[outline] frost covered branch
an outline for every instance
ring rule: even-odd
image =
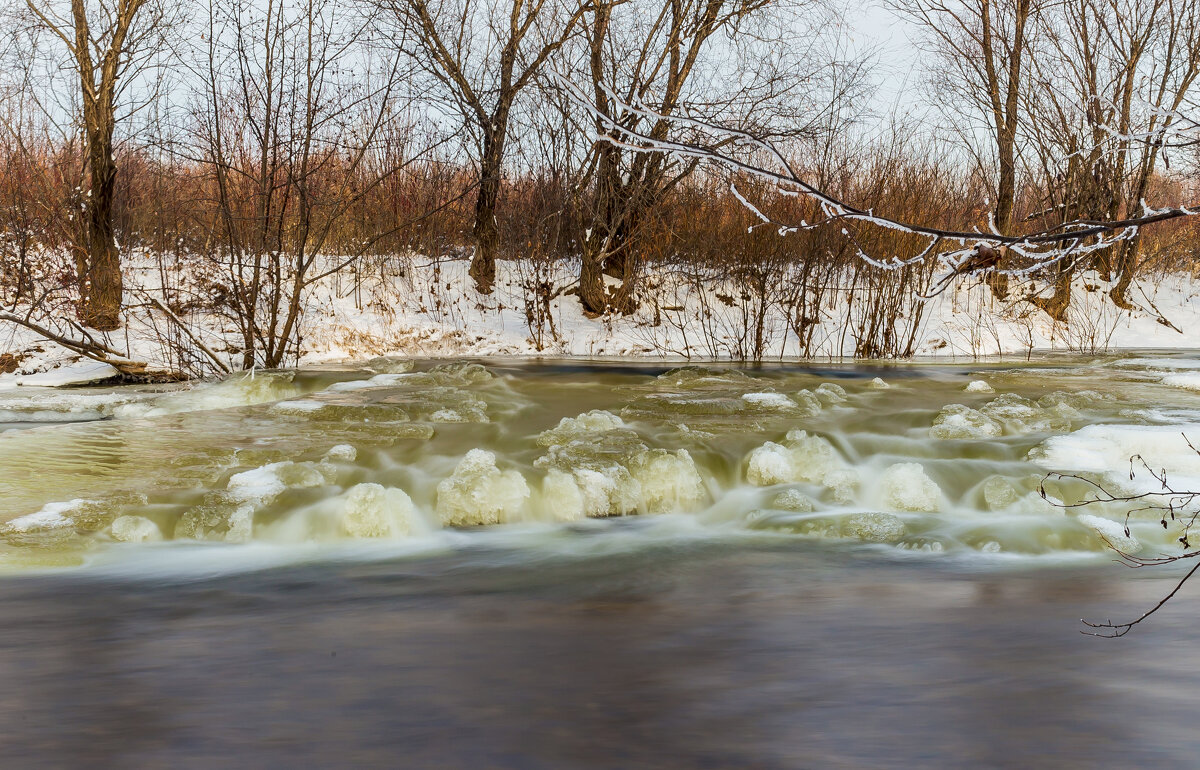
[[[932,297],[944,290],[953,278],[964,274],[983,273],[1025,277],[1061,262],[1071,262],[1135,238],[1142,227],[1200,214],[1200,203],[1152,210],[1144,206],[1140,216],[1117,219],[1074,219],[1046,229],[1019,235],[1004,235],[991,228],[989,232],[947,229],[894,219],[848,203],[807,180],[774,144],[749,132],[686,117],[660,114],[637,103],[625,103],[613,91],[605,89],[610,105],[607,111],[598,109],[577,86],[560,76],[557,81],[576,103],[587,111],[597,128],[596,140],[630,151],[661,154],[705,163],[768,184],[779,196],[804,196],[817,204],[821,217],[814,221],[782,222],[765,213],[763,205],[753,202],[731,181],[730,191],[760,222],[749,229],[767,225],[782,235],[839,224],[854,245],[857,257],[879,269],[894,270],[934,260],[948,272],[926,297]],[[927,244],[914,256],[870,255],[859,246],[848,227],[856,222],[924,238]],[[621,118],[626,115],[639,117],[652,126],[672,126],[695,132],[695,140],[663,138],[665,131],[637,129]],[[762,164],[734,155],[739,148],[766,158]]]

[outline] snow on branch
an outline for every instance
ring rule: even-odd
[[[732,183],[731,192],[761,223],[774,226],[781,236],[840,223],[843,234],[850,238],[860,259],[881,270],[895,270],[936,260],[939,266],[949,271],[925,298],[936,296],[957,276],[976,273],[991,273],[1022,277],[1067,260],[1074,261],[1134,238],[1141,228],[1157,223],[1200,214],[1200,203],[1159,209],[1144,207],[1140,216],[1116,220],[1074,219],[1047,229],[1021,235],[1005,235],[995,232],[952,230],[893,219],[847,203],[806,180],[774,144],[748,132],[684,116],[658,113],[639,102],[627,103],[606,86],[601,86],[609,102],[608,110],[600,110],[579,87],[560,74],[555,79],[572,100],[589,114],[596,126],[596,140],[633,152],[660,153],[678,158],[697,160],[768,184],[778,195],[806,197],[817,204],[822,218],[812,222],[781,222],[772,218]],[[928,242],[916,256],[870,255],[859,246],[846,224],[862,223],[924,238]],[[667,138],[663,127],[690,128],[698,138],[692,141]],[[1162,124],[1174,139],[1187,126],[1200,125],[1177,117]],[[735,156],[736,148],[758,151],[768,161],[761,164]]]

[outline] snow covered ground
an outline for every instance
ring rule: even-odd
[[[638,312],[630,316],[587,318],[570,290],[575,274],[565,267],[543,268],[524,262],[501,262],[494,294],[478,295],[467,275],[466,260],[395,259],[385,278],[377,271],[358,279],[346,272],[324,279],[313,288],[304,316],[301,365],[363,359],[385,354],[418,357],[560,356],[605,358],[626,357],[678,360],[741,359],[751,347],[759,314],[766,360],[795,358],[838,359],[853,355],[857,321],[842,291],[829,292],[808,351],[801,349],[779,305],[763,305],[734,286],[671,274],[648,276]],[[998,301],[979,279],[961,279],[953,289],[925,303],[916,334],[918,355],[965,357],[1022,356],[1034,351],[1065,350],[1093,353],[1122,348],[1200,348],[1191,331],[1200,327],[1200,283],[1187,273],[1140,281],[1128,295],[1138,308],[1130,311],[1116,307],[1108,297],[1108,284],[1092,274],[1077,277],[1069,324],[1057,324],[1027,301]],[[19,356],[18,371],[0,376],[0,388],[18,385],[58,386],[102,379],[116,373],[108,366],[77,357],[27,331],[6,325],[0,328],[0,352]],[[162,365],[170,362],[163,340],[172,324],[152,309],[131,310],[124,328],[110,336],[111,343],[135,359]],[[240,358],[233,352],[238,338],[232,323],[214,314],[195,312],[183,316],[190,328],[236,368]],[[129,258],[129,287],[156,288],[159,269],[148,256]],[[528,288],[542,281],[562,292],[544,305]],[[911,313],[899,325],[911,325]]]

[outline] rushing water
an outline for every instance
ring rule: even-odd
[[[1179,530],[1148,514],[1120,505],[1063,508],[1088,491],[1082,481],[1040,483],[1049,471],[1069,472],[1125,493],[1152,489],[1148,472],[1130,478],[1129,456],[1139,453],[1180,487],[1200,488],[1200,459],[1183,436],[1200,434],[1200,357],[1146,353],[1093,359],[1050,358],[1028,363],[680,368],[562,362],[458,364],[378,360],[356,367],[261,373],[191,387],[0,391],[0,511],[1,681],[0,740],[17,759],[100,766],[208,765],[235,752],[253,766],[350,762],[416,766],[771,767],[1056,764],[1087,766],[1152,759],[1185,767],[1196,749],[1185,707],[1200,678],[1186,595],[1134,636],[1108,643],[1079,635],[1078,617],[1135,616],[1170,586],[1111,565],[1110,542],[1131,553],[1177,552]]]

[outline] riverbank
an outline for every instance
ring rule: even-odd
[[[501,262],[495,293],[482,296],[475,291],[464,260],[432,260],[416,257],[402,260],[400,269],[332,275],[313,285],[303,318],[299,355],[290,362],[301,366],[363,360],[382,355],[428,358],[501,357],[678,360],[853,360],[858,344],[875,322],[855,298],[854,288],[829,290],[802,343],[795,330],[793,307],[772,298],[755,297],[722,282],[666,273],[646,277],[636,314],[588,318],[572,293],[572,271],[524,262]],[[943,294],[908,308],[894,320],[895,335],[915,356],[973,360],[988,357],[1024,358],[1038,352],[1067,351],[1092,354],[1131,348],[1175,349],[1195,347],[1198,339],[1185,331],[1200,328],[1200,284],[1191,274],[1180,273],[1144,279],[1128,292],[1134,308],[1120,309],[1108,298],[1108,284],[1092,273],[1076,278],[1068,323],[1058,323],[1023,298],[1029,289],[1014,285],[1007,300],[999,300],[980,280],[963,280]],[[131,301],[124,327],[108,337],[108,343],[155,368],[201,374],[214,367],[191,337],[201,341],[233,370],[240,368],[239,335],[231,320],[195,302],[179,309],[187,334],[149,305]],[[111,366],[85,359],[29,331],[8,325],[0,333],[1,388],[19,385],[58,386],[100,381],[118,374]],[[131,294],[161,291],[162,273],[146,255],[131,258],[127,283]],[[185,297],[194,287],[177,275],[172,296]]]

